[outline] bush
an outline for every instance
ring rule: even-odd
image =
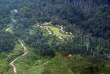
[[[51,49],[43,49],[41,52],[42,57],[43,56],[47,56],[54,57],[55,55],[55,51],[54,51]]]

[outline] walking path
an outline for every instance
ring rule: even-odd
[[[19,56],[10,63],[11,64],[13,68],[14,74],[17,74],[16,67],[13,63],[19,58],[22,56],[26,55],[27,53],[26,48],[20,40],[18,40],[24,49],[24,54],[23,54],[20,56]]]
[[[26,48],[23,44],[22,41],[18,40],[21,45],[24,49],[24,53],[23,54],[19,56],[10,63],[13,68],[14,74],[17,74],[16,67],[14,64],[15,61],[22,56],[26,55],[27,53]],[[5,30],[7,31],[11,28],[12,28],[15,22],[14,18],[13,17],[12,15],[11,18],[11,19],[13,23],[12,23],[10,27]]]
[[[5,30],[7,31],[11,28],[13,27],[11,25],[10,27]]]

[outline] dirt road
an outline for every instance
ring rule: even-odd
[[[17,74],[16,67],[13,63],[20,57],[26,55],[27,53],[26,48],[23,44],[22,41],[18,40],[24,49],[24,53],[22,55],[18,57],[9,64],[11,64],[13,68],[14,74]]]

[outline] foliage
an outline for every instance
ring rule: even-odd
[[[103,67],[104,63],[98,63],[103,61],[103,59],[108,59],[110,52],[110,23],[110,1],[108,0],[56,0],[6,0],[0,0],[0,29],[1,31],[5,31],[5,30],[9,23],[11,23],[11,19],[10,16],[14,16],[15,21],[16,19],[16,24],[15,22],[12,29],[13,33],[14,34],[10,34],[9,32],[0,32],[0,53],[4,53],[13,49],[15,45],[16,39],[16,37],[21,38],[25,41],[26,45],[27,45],[33,49],[33,50],[30,51],[31,53],[21,58],[17,61],[15,62],[17,67],[18,73],[26,73],[27,71],[35,73],[39,70],[39,73],[47,73],[56,72],[63,73],[61,72],[74,73],[93,73],[97,71],[102,72],[100,73],[104,72],[99,70],[105,69],[103,70],[105,71],[109,71],[110,67]],[[43,23],[46,22],[52,22],[53,25],[61,25],[66,26],[66,31],[71,32],[75,34],[75,36],[74,40],[68,41],[63,42],[56,37],[55,36],[51,36],[46,33],[42,30],[38,28],[37,28],[33,30],[33,26],[37,23]],[[62,53],[64,56],[70,54],[77,54],[89,56],[91,55],[92,57],[95,56],[95,58],[91,58],[90,60],[85,60],[84,58],[80,57],[76,57],[68,60],[63,58],[52,58],[48,62],[48,59],[44,60],[44,58],[42,59],[37,55],[41,54],[43,56],[47,56],[54,57],[56,52]],[[10,67],[7,62],[5,63],[7,64],[0,65],[1,68],[0,73],[6,73],[6,71],[4,72],[5,69],[9,71]],[[60,34],[58,31],[59,29],[54,28],[50,27],[54,33],[56,33]],[[16,13],[10,13],[15,9],[19,11],[15,14]],[[2,59],[6,55],[2,54],[1,55]],[[12,60],[13,59],[7,57],[8,61]],[[0,60],[1,62],[7,61],[5,60]],[[11,69],[9,73],[13,71]],[[31,32],[36,32],[34,33]],[[8,56],[11,57],[13,56]],[[34,69],[39,69],[37,70]]]
[[[11,34],[8,32],[0,32],[0,52],[4,51],[8,51],[13,49],[15,45],[16,37],[12,34]]]
[[[34,30],[35,32],[35,33],[29,36],[25,39],[25,43],[29,46],[35,49],[36,53],[39,49],[41,54],[41,55],[46,56],[46,55],[49,56],[54,57],[55,56],[55,52],[53,51],[53,47],[55,47],[58,42],[61,42],[59,41],[58,41],[56,37],[48,35],[46,35],[38,28]],[[53,41],[54,41],[54,42],[53,43]]]

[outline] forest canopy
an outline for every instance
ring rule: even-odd
[[[0,52],[5,51],[6,51],[6,52],[11,50],[14,49],[16,38],[15,40],[15,36],[7,32],[0,32]]]

